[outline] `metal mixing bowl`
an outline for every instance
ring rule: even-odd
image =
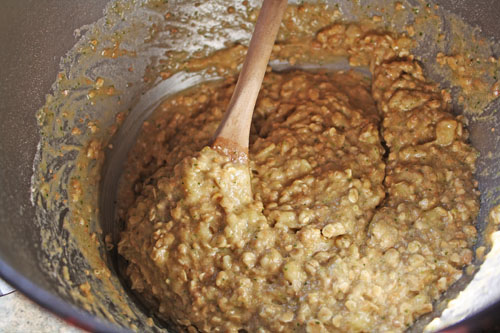
[[[148,314],[140,305],[136,305],[134,297],[124,290],[119,291],[123,298],[119,305],[105,295],[110,291],[101,285],[91,286],[101,296],[95,299],[98,307],[109,309],[105,313],[94,308],[86,310],[78,297],[74,297],[73,289],[59,279],[62,272],[50,270],[39,262],[46,257],[46,245],[41,236],[40,228],[50,228],[61,221],[56,220],[38,221],[34,205],[31,200],[31,181],[33,173],[33,163],[40,138],[35,117],[36,111],[44,104],[45,94],[49,92],[59,70],[59,60],[77,41],[73,31],[102,17],[107,0],[68,1],[62,0],[30,1],[14,1],[8,0],[0,4],[0,151],[0,276],[32,299],[46,308],[81,327],[94,331],[107,332],[126,331],[131,324],[141,331],[160,331],[163,323],[155,322],[152,327],[147,324]],[[479,229],[483,232],[488,211],[498,203],[500,179],[500,162],[495,153],[499,151],[500,114],[496,113],[499,103],[495,101],[484,113],[490,118],[487,122],[471,120],[469,126],[472,143],[482,154],[478,162],[478,175],[481,193],[481,210],[478,222]],[[442,0],[438,3],[447,10],[458,15],[471,25],[480,27],[484,36],[500,41],[500,30],[497,23],[500,16],[500,6],[496,0]],[[480,328],[491,329],[498,321],[496,314],[500,309],[500,299],[480,311],[479,307],[467,312],[467,317],[455,326],[475,330]],[[73,276],[83,275],[83,264],[77,249],[62,251],[60,259],[72,263],[69,274]],[[490,277],[486,284],[492,286],[500,285],[500,273]],[[471,280],[464,278],[455,288],[455,293]],[[124,308],[132,309],[131,313],[124,315]],[[488,298],[486,294],[480,294],[477,298]],[[487,157],[487,152],[494,152],[493,156]],[[415,5],[426,5],[415,0]],[[68,236],[61,233],[60,238]],[[419,330],[421,325],[413,328]]]

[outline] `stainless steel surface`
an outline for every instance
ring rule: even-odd
[[[36,265],[38,249],[31,244],[40,244],[40,234],[31,223],[19,222],[34,220],[34,208],[30,200],[30,189],[34,157],[39,139],[35,113],[45,103],[45,95],[49,92],[59,70],[59,60],[75,43],[77,39],[74,35],[74,30],[97,20],[102,15],[106,0],[72,1],[57,0],[39,1],[18,1],[11,0],[0,3],[0,158],[0,222],[1,228],[0,259],[17,258],[9,261],[15,269],[45,288],[52,289],[45,273],[33,269]]]
[[[97,300],[98,305],[110,308],[111,315],[119,324],[111,326],[102,313],[94,309],[84,311],[78,299],[72,296],[71,289],[59,279],[60,272],[51,270],[39,263],[46,255],[33,205],[30,200],[30,181],[32,174],[32,166],[39,138],[34,114],[43,104],[59,69],[59,60],[76,42],[73,31],[83,25],[94,22],[102,16],[102,11],[107,1],[91,0],[83,2],[75,0],[17,1],[11,0],[0,3],[0,128],[0,228],[2,235],[0,246],[0,272],[12,284],[40,303],[61,315],[70,317],[81,325],[102,331],[120,330],[120,305]],[[500,135],[491,133],[492,126],[499,133],[500,114],[496,112],[500,106],[497,100],[485,112],[492,117],[488,122],[470,119],[471,141],[482,153],[478,163],[480,186],[483,193],[479,227],[484,229],[486,215],[493,205],[498,204],[500,180],[500,161],[498,157]],[[494,0],[468,1],[441,0],[441,6],[463,16],[466,21],[482,27],[485,35],[500,40],[500,29],[496,26],[500,12],[500,5]],[[145,117],[144,110],[158,102],[160,94],[170,88],[172,92],[198,81],[196,77],[177,75],[138,99],[129,95],[122,105],[130,106],[136,121]],[[75,263],[70,274],[81,278],[84,265],[77,250],[62,252],[61,257]],[[215,43],[201,38],[197,41],[213,48],[222,48],[224,39],[231,38],[246,40],[250,34],[235,28],[233,32],[222,37]],[[164,52],[165,45],[159,43],[146,50],[140,51],[137,61],[154,63],[154,52]],[[95,68],[89,75],[95,75],[99,70],[108,72],[125,82],[121,73],[126,71],[125,63],[115,62],[108,68]],[[128,141],[116,140],[117,148],[110,160],[119,162],[132,142],[133,136],[129,131]],[[144,323],[148,313],[140,314],[140,308],[134,307],[134,321],[141,330],[159,330],[159,322],[152,329]],[[126,79],[139,82],[131,92],[140,95],[141,89],[147,89],[146,85],[139,83],[144,65],[133,76]],[[47,226],[54,229],[54,235],[63,238],[67,236],[58,229],[59,218],[43,222]],[[193,41],[182,40],[172,41],[170,47],[188,49],[195,46]],[[455,295],[471,280],[465,278],[450,291],[449,295]],[[109,175],[105,177],[108,192],[112,191],[117,180]],[[105,296],[107,288],[93,281],[91,286]],[[131,116],[124,128],[133,131],[137,131]],[[103,225],[104,231],[112,231],[113,223]],[[182,7],[182,1],[174,10],[189,10],[189,6]],[[496,276],[489,283],[499,285],[500,276]],[[135,299],[127,297],[124,302],[132,304]],[[421,48],[428,57],[431,48]],[[494,153],[492,159],[486,154],[490,151]],[[105,221],[112,221],[112,216],[108,216]],[[423,326],[428,317],[420,321]],[[341,4],[348,6],[348,0]],[[412,0],[415,5],[420,1]],[[88,112],[97,112],[89,108]]]
[[[498,41],[500,41],[500,33],[498,25],[498,20],[500,13],[500,3],[496,0],[483,0],[479,1],[469,0],[440,0],[435,2],[439,4],[439,5],[463,18],[469,25],[480,27],[484,36],[492,37]]]
[[[43,249],[39,228],[35,222],[35,211],[30,199],[30,189],[34,158],[39,138],[35,115],[36,111],[43,105],[59,70],[59,60],[76,42],[74,31],[86,24],[94,22],[103,15],[103,10],[108,0],[71,1],[59,0],[25,0],[21,1],[7,0],[0,3],[0,201],[0,222],[1,230],[0,253],[0,271],[2,276],[18,289],[27,294],[39,303],[64,317],[77,318],[80,325],[90,327],[99,327],[103,330],[112,331],[117,330],[87,314],[64,294],[58,291],[59,286],[52,276],[38,265],[38,259]]]

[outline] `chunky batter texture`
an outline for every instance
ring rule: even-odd
[[[351,57],[351,62],[371,65],[372,81],[353,73],[332,74],[296,72],[267,75],[256,107],[250,145],[250,166],[235,164],[230,159],[207,147],[232,93],[234,79],[215,85],[205,85],[166,101],[153,119],[145,124],[145,131],[131,156],[125,177],[135,185],[122,197],[130,209],[125,212],[126,226],[118,250],[129,262],[127,272],[133,288],[157,303],[156,312],[191,331],[237,332],[242,329],[251,332],[336,332],[404,331],[419,316],[432,310],[432,302],[461,276],[463,267],[472,260],[476,230],[473,225],[478,209],[476,185],[473,176],[476,153],[466,142],[467,134],[461,121],[450,114],[447,94],[425,80],[420,66],[401,45],[401,41],[380,33],[364,32],[360,27],[335,25],[320,32],[314,41],[314,46],[323,50],[344,48]]]

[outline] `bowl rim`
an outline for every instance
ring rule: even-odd
[[[104,321],[91,314],[72,305],[35,284],[14,269],[0,257],[0,277],[27,297],[45,309],[62,319],[69,324],[84,330],[91,332],[116,333],[129,333],[134,332],[129,329],[118,326],[108,321]],[[437,332],[450,333],[476,332],[478,331],[488,329],[500,328],[500,300],[499,300],[476,313],[446,328],[440,330]]]
[[[108,321],[104,321],[93,315],[76,307],[32,282],[14,269],[0,257],[0,277],[17,290],[42,307],[63,320],[70,325],[74,326],[89,332],[118,333],[127,333],[132,331],[114,324]]]

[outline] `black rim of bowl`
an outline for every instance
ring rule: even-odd
[[[131,332],[131,331],[104,321],[68,303],[37,285],[16,271],[0,258],[0,277],[23,294],[36,303],[59,317],[69,324],[91,332],[120,333]]]

